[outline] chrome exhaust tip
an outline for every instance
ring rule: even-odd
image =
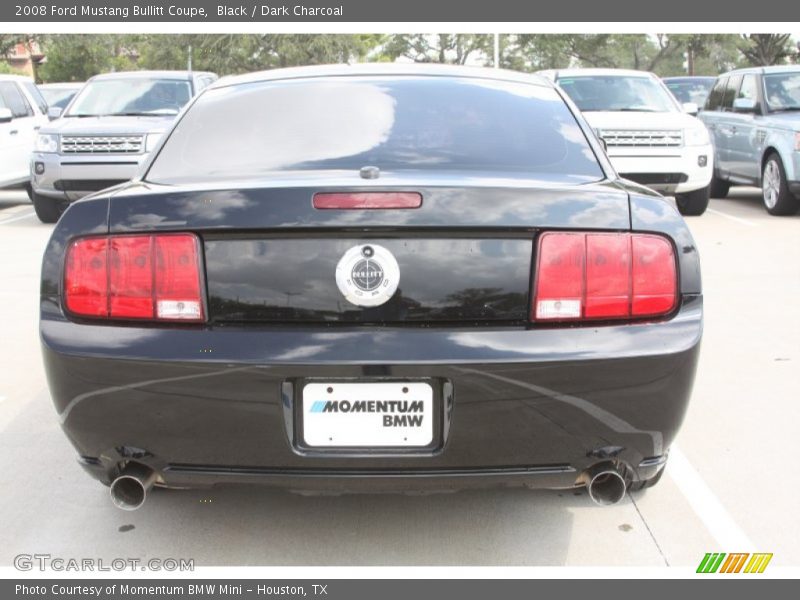
[[[609,463],[605,463],[594,467],[588,471],[588,479],[587,488],[589,496],[594,503],[601,506],[607,506],[615,504],[621,501],[625,496],[628,484],[623,472],[617,467]]]
[[[119,509],[130,511],[139,509],[145,502],[147,494],[155,482],[157,475],[155,471],[143,465],[136,463],[129,463],[113,481],[110,486],[110,495],[112,503]]]

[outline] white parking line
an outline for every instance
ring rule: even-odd
[[[758,224],[743,218],[737,217],[715,209],[707,208],[707,211],[711,213],[728,219],[741,224],[752,227],[757,227]]]
[[[668,462],[666,468],[668,473],[679,488],[695,512],[718,543],[720,550],[734,552],[754,552],[755,547],[743,530],[738,526],[726,509],[678,447],[674,444],[670,450]]]
[[[35,212],[31,211],[31,212],[18,216],[4,220],[0,220],[0,225],[6,224],[25,219],[29,218],[35,215]]]

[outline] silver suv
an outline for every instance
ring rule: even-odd
[[[30,163],[32,198],[38,217],[44,222],[55,222],[69,203],[85,195],[126,181],[135,176],[140,165],[182,108],[193,96],[218,78],[214,73],[179,71],[136,71],[98,75],[89,80],[61,114],[51,108],[51,116],[60,117],[40,129]]]
[[[731,185],[753,185],[761,187],[764,206],[771,215],[792,215],[800,208],[800,65],[740,69],[719,76],[699,117],[705,123],[711,134],[715,154],[711,196],[717,198],[725,198]]]

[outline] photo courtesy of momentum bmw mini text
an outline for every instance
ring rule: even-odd
[[[0,567],[5,598],[260,597],[308,598],[527,597],[534,593],[675,596],[683,586],[759,586],[759,594],[800,576],[800,479],[788,475],[800,413],[800,6],[765,0],[758,7],[619,1],[608,7],[581,1],[568,7],[497,0],[490,6],[409,0],[399,6],[356,0],[285,5],[187,0],[53,0],[0,6],[0,314],[5,314],[0,352]]]

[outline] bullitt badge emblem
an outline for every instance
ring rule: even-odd
[[[374,307],[384,304],[393,296],[399,285],[400,273],[398,263],[390,251],[381,246],[373,244],[363,244],[349,249],[340,260],[336,269],[336,280],[338,288],[347,300],[354,305],[366,307]]]

